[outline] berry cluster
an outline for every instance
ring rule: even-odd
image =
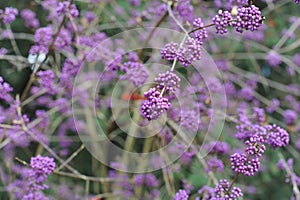
[[[161,90],[164,88],[165,88],[165,92],[168,94],[174,93],[179,87],[180,79],[175,73],[171,71],[166,71],[168,72],[158,74],[158,76],[153,80],[158,84],[157,87],[160,91]]]
[[[12,98],[10,94],[9,93],[13,91],[13,89],[8,83],[4,82],[3,78],[0,75],[0,99],[6,100],[8,102],[12,100]]]
[[[39,156],[33,157],[31,158],[30,162],[30,166],[33,170],[35,175],[35,179],[36,183],[40,183],[46,180],[47,177],[54,171],[55,167],[56,166],[53,158]]]
[[[238,8],[238,14],[236,18],[236,21],[232,25],[236,27],[236,31],[242,33],[244,29],[245,30],[248,30],[253,31],[258,30],[259,27],[262,26],[263,16],[262,18],[261,12],[258,7],[254,6],[256,5],[252,5],[249,7],[244,7]]]
[[[196,18],[195,20],[194,18],[193,25],[194,29],[198,31],[195,31],[194,34],[194,39],[201,45],[203,45],[203,40],[209,37],[208,36],[205,26],[204,28],[204,25],[201,19],[202,18]]]
[[[241,7],[237,9],[237,14],[236,18],[233,18],[232,14],[227,11],[225,11],[219,10],[217,15],[213,18],[213,22],[215,26],[217,35],[218,34],[224,34],[228,32],[227,27],[230,26],[234,27],[237,32],[241,33],[245,30],[249,30],[252,31],[258,30],[258,28],[262,26],[263,18],[259,9],[259,8],[254,5],[252,5],[248,7]]]
[[[234,187],[230,188],[230,184],[228,180],[224,179],[221,179],[215,189],[215,197],[211,199],[214,200],[222,200],[236,199],[243,196],[243,194],[240,188],[236,187]]]
[[[260,164],[259,159],[266,150],[265,144],[267,144],[273,149],[280,147],[284,147],[288,145],[289,141],[289,136],[287,132],[283,129],[275,125],[255,125],[245,114],[245,112],[240,112],[239,117],[239,125],[237,126],[238,132],[238,138],[244,140],[247,147],[245,149],[245,153],[236,153],[232,155],[230,159],[233,171],[243,174],[247,176],[252,176],[259,170]],[[254,108],[254,115],[255,122],[258,122],[262,124],[265,118],[265,114],[262,109]]]
[[[186,67],[193,62],[201,59],[201,45],[203,44],[202,39],[196,39],[189,37],[185,42],[183,46],[181,46],[177,43],[172,43],[174,42],[165,45],[165,46],[161,51],[162,58],[166,59],[170,61],[174,61],[176,59],[185,67]],[[203,38],[206,36],[204,35],[198,35],[198,38]]]
[[[47,189],[48,185],[44,184],[44,183],[50,174],[52,174],[56,166],[53,158],[39,156],[33,157],[31,158],[30,163],[30,168],[22,168],[18,167],[13,170],[17,171],[15,172],[20,174],[23,180],[17,180],[14,182],[9,186],[11,190],[17,190],[17,195],[18,199],[27,200],[34,200],[38,199],[40,200],[44,200],[49,199],[43,194],[43,190]]]
[[[161,96],[161,93],[154,88],[151,88],[149,91],[145,92],[144,96],[148,99],[142,103],[141,108],[141,115],[149,120],[153,120],[158,118],[161,114],[169,109],[171,104],[170,103],[168,99]]]
[[[70,4],[70,2],[65,1],[63,2],[59,2],[59,4],[57,10],[56,10],[58,15],[62,15],[63,14],[68,16],[69,12],[70,14],[73,18],[74,18],[78,17],[79,13],[75,4]]]
[[[149,120],[153,120],[156,119],[162,114],[169,109],[171,105],[168,98],[163,97],[163,94],[171,95],[180,87],[179,82],[180,84],[180,78],[172,71],[166,71],[168,72],[158,74],[158,75],[154,80],[157,85],[155,88],[150,88],[149,90],[144,93],[144,97],[148,99],[144,101],[143,100],[141,107],[141,115]]]
[[[0,20],[2,20],[4,24],[9,24],[13,22],[16,18],[16,17],[18,14],[19,13],[17,9],[15,8],[10,7],[6,7],[3,12],[2,8],[1,10],[0,8]]]
[[[233,18],[232,17],[231,13],[230,13],[227,11],[225,11],[219,10],[217,15],[212,19],[216,29],[216,33],[219,34],[224,34],[228,32],[227,27],[228,26],[229,26]]]

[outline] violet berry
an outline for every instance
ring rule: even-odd
[[[47,27],[43,27],[36,30],[34,36],[34,40],[36,43],[36,44],[47,47],[48,49],[48,46],[51,42],[52,41],[53,31],[52,27],[48,26]]]
[[[120,76],[120,80],[128,80],[132,82],[136,87],[140,86],[146,82],[149,76],[149,72],[147,70],[144,66],[144,65],[138,62],[133,61],[135,62],[128,61],[121,66],[120,70],[126,73]]]
[[[53,71],[51,70],[44,70],[46,71],[41,71],[37,72],[37,77],[39,77],[39,82],[42,88],[44,88],[48,90],[48,92],[53,93],[55,90],[54,83],[55,75]]]
[[[185,42],[185,43],[184,47],[181,47],[178,49],[176,57],[181,64],[185,67],[186,67],[194,61],[202,59],[201,58],[201,45],[196,39],[189,37]]]
[[[264,110],[260,108],[256,107],[253,109],[254,116],[257,121],[257,122],[261,123],[265,122],[266,117],[265,114]]]
[[[207,167],[206,172],[212,171],[213,172],[218,172],[222,173],[224,169],[224,165],[223,162],[215,157],[211,158],[211,159],[207,161]]]
[[[268,63],[270,66],[271,67],[276,67],[280,65],[282,61],[281,62],[281,57],[276,51],[272,50],[269,52],[268,53],[266,58],[268,62]]]
[[[138,174],[134,176],[134,181],[135,185],[140,186],[146,185],[148,187],[156,187],[160,184],[159,183],[157,179],[153,174],[149,173],[145,174]]]
[[[2,56],[8,53],[8,50],[6,48],[2,47],[0,49],[0,56]]]
[[[296,114],[298,113],[293,110],[289,110],[289,109],[285,111],[284,112],[284,118],[285,122],[287,125],[291,125],[294,124],[295,120],[296,120],[298,115]]]
[[[180,111],[180,120],[179,118],[180,126],[186,127],[185,128],[188,130],[193,132],[197,132],[198,128],[199,130],[200,123],[199,118],[199,114],[194,110],[187,109],[183,109],[181,110]]]
[[[181,46],[177,52],[176,57],[181,64],[185,67],[187,67],[190,63],[191,65],[191,61],[187,59],[187,57],[189,54],[186,48],[182,47]]]

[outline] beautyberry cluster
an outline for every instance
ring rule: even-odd
[[[158,76],[153,80],[158,84],[157,87],[160,91],[161,90],[164,88],[165,88],[165,92],[168,94],[173,93],[179,88],[180,79],[175,73],[171,71],[166,71],[168,72],[158,74]]]
[[[140,62],[136,61],[127,61],[129,62],[125,62],[120,69],[124,74],[120,76],[120,80],[128,80],[130,81],[137,87],[145,83],[147,80],[149,76],[149,73],[144,66]]]
[[[48,185],[44,184],[44,183],[50,174],[54,171],[55,167],[55,163],[53,158],[39,156],[33,157],[31,159],[30,164],[30,168],[19,167],[15,167],[13,170],[21,175],[22,179],[17,180],[11,184],[9,186],[10,190],[16,190],[16,196],[18,199],[27,200],[46,200],[50,199],[45,196],[44,195],[42,191],[48,188]]]
[[[225,11],[219,10],[218,13],[213,19],[217,34],[224,34],[228,32],[227,27],[230,26],[234,27],[237,32],[241,33],[245,30],[248,30],[253,31],[258,30],[258,28],[262,26],[263,18],[259,9],[259,8],[254,5],[252,5],[248,7],[239,7],[237,10],[237,14],[236,18],[233,18],[232,14],[227,11]]]
[[[8,102],[12,100],[12,98],[10,94],[9,93],[13,91],[13,89],[8,83],[4,82],[3,78],[0,75],[0,99],[2,99]]]
[[[28,28],[35,28],[39,27],[39,21],[36,17],[36,14],[32,11],[29,9],[25,9],[21,11],[21,17],[22,17],[24,21],[24,25]]]
[[[228,26],[230,25],[233,18],[232,17],[231,13],[230,13],[227,11],[225,11],[219,10],[217,15],[214,17],[213,18],[213,22],[215,26],[217,35],[218,34],[224,34],[228,32],[227,27]]]
[[[228,180],[224,179],[223,180],[221,179],[215,189],[215,197],[212,198],[212,200],[225,200],[236,199],[243,196],[243,194],[240,188],[236,187],[234,187],[230,188],[230,184]]]
[[[159,186],[159,183],[157,179],[153,174],[149,173],[145,174],[138,174],[134,176],[134,182],[136,186],[141,186],[146,185],[148,187],[155,187]]]
[[[56,166],[53,158],[47,157],[43,157],[39,155],[30,159],[30,166],[32,169],[33,170],[36,183],[40,183],[46,180],[49,175],[54,171],[55,167]]]
[[[66,1],[62,2],[59,2],[59,4],[57,10],[56,10],[58,15],[64,14],[64,15],[68,16],[69,14],[74,18],[76,18],[79,14],[79,10],[78,12],[77,8],[75,4],[70,4],[70,2]]]
[[[179,190],[176,194],[174,198],[174,200],[188,200],[189,197],[186,191],[184,190]]]
[[[248,30],[253,31],[258,30],[259,27],[262,26],[263,16],[262,18],[261,12],[258,7],[254,6],[256,5],[252,5],[249,7],[244,7],[238,8],[238,14],[236,20],[232,25],[236,27],[236,31],[242,33],[244,29],[245,30]]]
[[[10,7],[6,7],[4,10],[4,11],[0,9],[0,20],[2,20],[4,24],[9,24],[13,22],[16,18],[16,17],[18,14],[18,10],[16,8]]]
[[[46,26],[48,27],[44,27],[37,29],[34,35],[34,40],[36,44],[32,46],[30,50],[30,54],[38,54],[42,53],[47,54],[49,50],[48,51],[48,47],[52,40],[53,32],[52,27],[50,26]]]
[[[149,120],[153,120],[156,119],[162,114],[169,109],[171,105],[168,98],[162,96],[165,94],[170,95],[171,95],[179,88],[180,78],[172,71],[166,71],[168,72],[158,74],[154,81],[158,84],[155,88],[151,88],[147,91],[144,93],[144,97],[148,99],[144,101],[143,100],[141,107],[141,115],[145,118]]]
[[[166,44],[164,48],[161,51],[162,58],[170,61],[174,61],[176,59],[185,67],[186,67],[193,62],[201,59],[201,46],[203,43],[201,38],[205,38],[205,35],[201,35],[199,32],[198,39],[195,39],[190,37],[185,41],[183,46],[181,46],[177,43],[171,42],[173,43]]]
[[[239,139],[246,140],[244,142],[247,146],[245,149],[245,153],[236,153],[232,155],[230,159],[233,171],[243,174],[247,176],[252,176],[259,170],[260,164],[259,159],[266,150],[265,144],[267,144],[273,149],[280,147],[285,147],[289,142],[289,136],[287,132],[283,129],[275,125],[263,125],[265,114],[263,110],[258,108],[254,108],[254,123],[246,116],[245,112],[240,111],[239,116],[239,125],[237,125]],[[255,122],[260,124],[255,124]]]
[[[243,174],[247,176],[254,176],[255,173],[259,170],[260,164],[259,160],[257,157],[249,158],[250,156],[246,154],[236,153],[232,155],[231,154],[230,162],[231,160],[232,170],[236,172],[236,173],[240,173]]]
[[[157,90],[155,89],[157,88],[151,88],[150,90],[144,93],[144,96],[148,99],[142,103],[141,108],[141,115],[149,120],[153,120],[158,118],[161,114],[169,109],[171,104],[170,104],[168,99],[161,96],[161,92]]]
[[[203,40],[207,38],[208,38],[207,32],[201,19],[202,18],[195,18],[193,22],[193,26],[196,31],[194,31],[194,39],[201,45],[203,45]]]
[[[194,199],[199,200],[201,199],[206,200],[235,200],[239,197],[243,197],[243,194],[241,189],[230,184],[228,180],[224,179],[220,179],[218,183],[215,188],[212,188],[208,186],[204,186],[200,189],[198,190],[198,194],[202,196],[201,197],[197,197]],[[181,190],[181,194],[183,193]],[[177,195],[179,193],[178,191]]]

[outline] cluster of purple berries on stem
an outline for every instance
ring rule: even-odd
[[[236,134],[237,139],[242,140],[246,146],[243,153],[235,153],[231,155],[230,159],[231,165],[231,169],[236,173],[230,184],[227,179],[220,180],[214,189],[207,186],[201,188],[198,193],[205,197],[204,199],[223,200],[236,199],[243,196],[242,190],[234,185],[240,175],[250,176],[254,176],[259,170],[260,166],[260,159],[263,155],[266,150],[266,145],[269,145],[271,149],[276,149],[280,147],[284,147],[288,145],[289,141],[289,135],[287,131],[274,124],[269,124],[265,125],[265,114],[264,110],[256,107],[253,110],[253,114],[251,119],[247,116],[244,110],[239,110],[238,119],[235,121],[238,134]],[[189,199],[185,198],[187,194],[182,190],[177,193],[174,199],[176,200],[181,199]],[[215,151],[215,148],[220,146],[219,143],[215,143],[215,147],[211,150],[211,153]],[[205,189],[206,194],[202,194]]]
[[[148,99],[144,101],[141,106],[141,115],[145,118],[149,120],[153,120],[159,118],[163,113],[169,109],[171,105],[168,98],[162,96],[165,94],[170,95],[171,95],[179,88],[180,78],[172,71],[167,71],[167,72],[159,74],[158,75],[154,80],[157,85],[156,87],[151,88],[147,91],[144,93],[144,97]]]
[[[166,98],[162,97],[161,92],[157,90],[155,89],[157,88],[150,88],[146,93],[145,91],[144,96],[148,99],[142,103],[141,108],[141,113],[143,117],[148,119],[149,120],[153,120],[158,118],[163,112],[168,110],[170,106],[169,100]]]
[[[236,153],[231,156],[230,161],[231,159],[232,170],[238,173],[243,174],[247,176],[253,176],[259,169],[260,165],[259,158],[261,158],[266,149],[265,143],[267,144],[273,149],[280,147],[284,147],[288,145],[289,141],[289,134],[283,129],[274,124],[272,125],[255,125],[247,118],[243,112],[240,112],[239,117],[239,121],[237,127],[239,133],[239,139],[245,139],[245,145],[247,146],[245,149],[245,153]],[[264,113],[262,109],[254,108],[254,115],[261,124],[264,118]],[[240,137],[242,134],[245,137]]]
[[[236,18],[233,18],[232,14],[227,11],[225,11],[219,10],[217,15],[213,18],[213,22],[215,26],[217,35],[218,34],[224,34],[228,32],[227,27],[229,26],[234,27],[237,32],[241,33],[245,30],[248,30],[253,31],[258,30],[258,28],[262,26],[262,23],[264,18],[261,14],[261,12],[258,7],[254,6],[256,5],[252,5],[248,7],[241,7],[237,9],[237,14]]]

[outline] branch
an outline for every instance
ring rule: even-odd
[[[144,54],[145,50],[145,48],[151,39],[153,35],[157,28],[158,27],[159,27],[164,20],[168,15],[168,11],[166,11],[157,22],[154,27],[151,31],[147,38],[146,39],[142,47],[143,47],[139,53],[138,56],[140,60],[141,60]]]

